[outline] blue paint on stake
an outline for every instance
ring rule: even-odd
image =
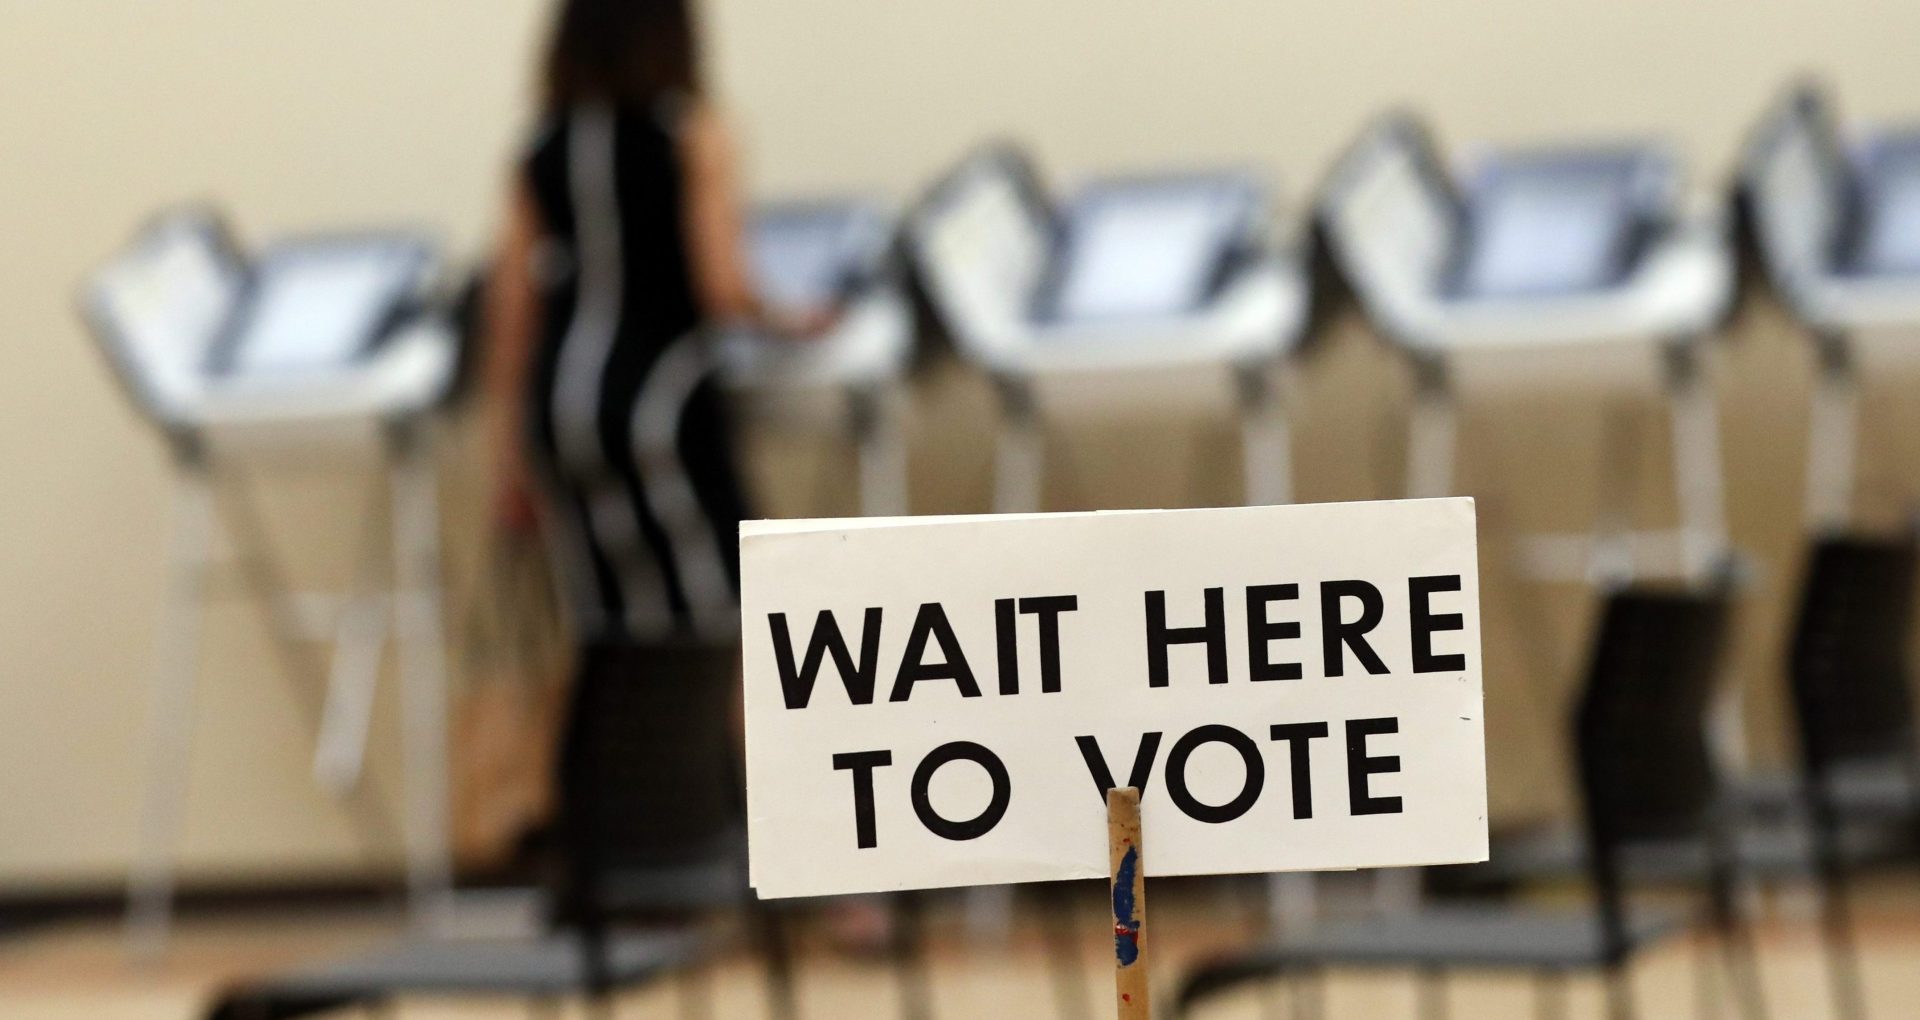
[[[1118,965],[1123,968],[1133,964],[1139,959],[1139,945],[1140,923],[1136,913],[1136,906],[1133,889],[1137,865],[1138,852],[1136,847],[1129,847],[1124,853],[1116,873],[1112,890],[1112,906],[1114,921],[1115,954]]]

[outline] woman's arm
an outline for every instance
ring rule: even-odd
[[[496,471],[496,510],[504,523],[518,527],[531,523],[532,507],[524,425],[529,369],[541,312],[541,297],[533,276],[533,255],[543,231],[537,207],[523,180],[513,186],[506,221],[486,284],[484,314],[486,335],[483,383],[489,415],[488,427]]]
[[[745,221],[738,183],[736,155],[724,122],[712,108],[700,103],[690,111],[682,127],[680,150],[684,185],[685,229],[693,284],[705,318],[718,323],[750,323],[777,332],[800,336],[816,334],[834,319],[837,309],[823,309],[800,317],[767,307],[758,299],[745,262]]]

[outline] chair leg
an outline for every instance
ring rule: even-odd
[[[1816,865],[1820,884],[1822,934],[1835,1015],[1842,1020],[1862,1020],[1866,1014],[1864,981],[1860,969],[1851,915],[1850,885],[1839,840],[1839,818],[1825,775],[1815,774],[1809,783],[1807,800],[1810,808]]]
[[[1567,976],[1564,971],[1550,970],[1536,973],[1534,995],[1536,1020],[1565,1020],[1568,1012]]]
[[[449,909],[452,884],[447,746],[448,715],[444,635],[442,623],[439,516],[435,470],[424,425],[417,424],[394,433],[391,478],[395,626],[400,656],[406,803],[408,816],[407,869],[411,908],[416,921],[440,921]]]
[[[163,951],[171,923],[174,882],[173,859],[187,796],[211,533],[214,521],[210,483],[202,464],[182,464],[176,494],[168,578],[151,689],[148,773],[137,852],[129,877],[125,936],[130,954],[151,959]]]
[[[1308,969],[1300,972],[1293,982],[1292,1012],[1294,1020],[1323,1020],[1325,1014],[1326,982],[1324,971],[1317,969]]]
[[[1447,990],[1445,972],[1439,968],[1427,967],[1421,969],[1417,977],[1417,1014],[1421,1020],[1445,1020],[1448,1012]]]
[[[1842,876],[1837,873],[1823,876],[1822,907],[1823,936],[1834,1002],[1835,1016],[1844,1020],[1863,1020],[1867,1014],[1864,983],[1858,957],[1858,949],[1853,935],[1848,886]]]
[[[1616,964],[1607,968],[1605,976],[1605,990],[1606,1014],[1609,1020],[1635,1020],[1638,1014],[1632,987],[1631,976],[1624,964]]]
[[[1766,1020],[1766,996],[1761,988],[1761,965],[1759,951],[1753,942],[1753,930],[1748,928],[1744,918],[1733,917],[1720,926],[1720,957],[1726,969],[1726,979],[1733,988],[1740,1015],[1750,1020]]]
[[[1071,886],[1065,883],[1058,883],[1042,892],[1048,900],[1042,906],[1043,923],[1047,947],[1048,965],[1053,984],[1057,1015],[1064,1020],[1092,1020],[1092,1007],[1087,994],[1085,965],[1071,904]]]
[[[1715,950],[1704,938],[1695,940],[1691,969],[1695,983],[1695,1020],[1721,1020],[1722,1014],[1719,983],[1716,979]]]
[[[676,995],[678,1000],[680,1016],[685,1020],[709,1020],[713,1015],[712,1001],[707,976],[701,968],[689,967],[681,970],[676,976]]]
[[[750,905],[749,923],[754,927],[765,962],[769,1015],[777,1020],[796,1020],[798,1013],[794,983],[791,945],[786,933],[784,919],[776,910],[762,903]]]
[[[933,1014],[922,900],[918,892],[897,893],[894,899],[897,913],[891,952],[900,983],[900,1015],[903,1020],[931,1020]]]
[[[1412,913],[1419,907],[1424,895],[1421,870],[1415,868],[1383,868],[1371,872],[1373,910],[1384,916],[1404,915]]]
[[[1767,1014],[1760,982],[1756,947],[1743,908],[1732,837],[1724,817],[1716,821],[1709,835],[1709,855],[1708,894],[1713,923],[1725,970],[1741,1015],[1751,1020],[1764,1020]]]

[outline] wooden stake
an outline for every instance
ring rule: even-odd
[[[1140,796],[1138,788],[1111,788],[1107,795],[1111,898],[1115,957],[1117,1020],[1150,1020],[1148,995],[1144,850],[1141,837]]]

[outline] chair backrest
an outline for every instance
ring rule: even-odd
[[[1913,695],[1908,667],[1917,555],[1915,540],[1832,537],[1818,540],[1810,552],[1789,659],[1789,685],[1805,764],[1818,770],[1847,759],[1916,752]]]
[[[1748,144],[1741,169],[1741,193],[1768,276],[1790,302],[1805,280],[1830,268],[1840,255],[1853,213],[1855,181],[1831,107],[1820,88],[1805,82],[1793,86],[1756,128]]]
[[[560,833],[568,873],[561,877],[572,907],[600,913],[716,906],[745,896],[743,773],[736,759],[733,706],[737,683],[737,649],[731,645],[690,642],[637,645],[594,643],[587,647],[576,676],[558,762]]]
[[[1454,255],[1462,227],[1461,202],[1428,132],[1413,116],[1401,113],[1383,117],[1339,160],[1323,187],[1318,215],[1325,240],[1341,272],[1370,313],[1392,322],[1405,317],[1402,310],[1435,292]]]
[[[1011,146],[995,146],[976,152],[933,188],[908,220],[907,243],[923,288],[944,328],[960,347],[989,351],[1020,331],[1032,316],[1035,297],[1053,257],[1057,233],[1054,215],[1029,159]]]
[[[1710,832],[1719,795],[1710,744],[1708,718],[1728,611],[1728,595],[1719,591],[1639,589],[1620,590],[1607,597],[1574,721],[1574,740],[1587,825],[1596,865],[1606,866],[1610,855],[1628,842],[1704,835]]]
[[[142,411],[163,425],[177,425],[209,369],[209,362],[231,320],[246,285],[246,264],[216,217],[203,209],[170,212],[153,221],[84,283],[81,302],[83,316]]]

